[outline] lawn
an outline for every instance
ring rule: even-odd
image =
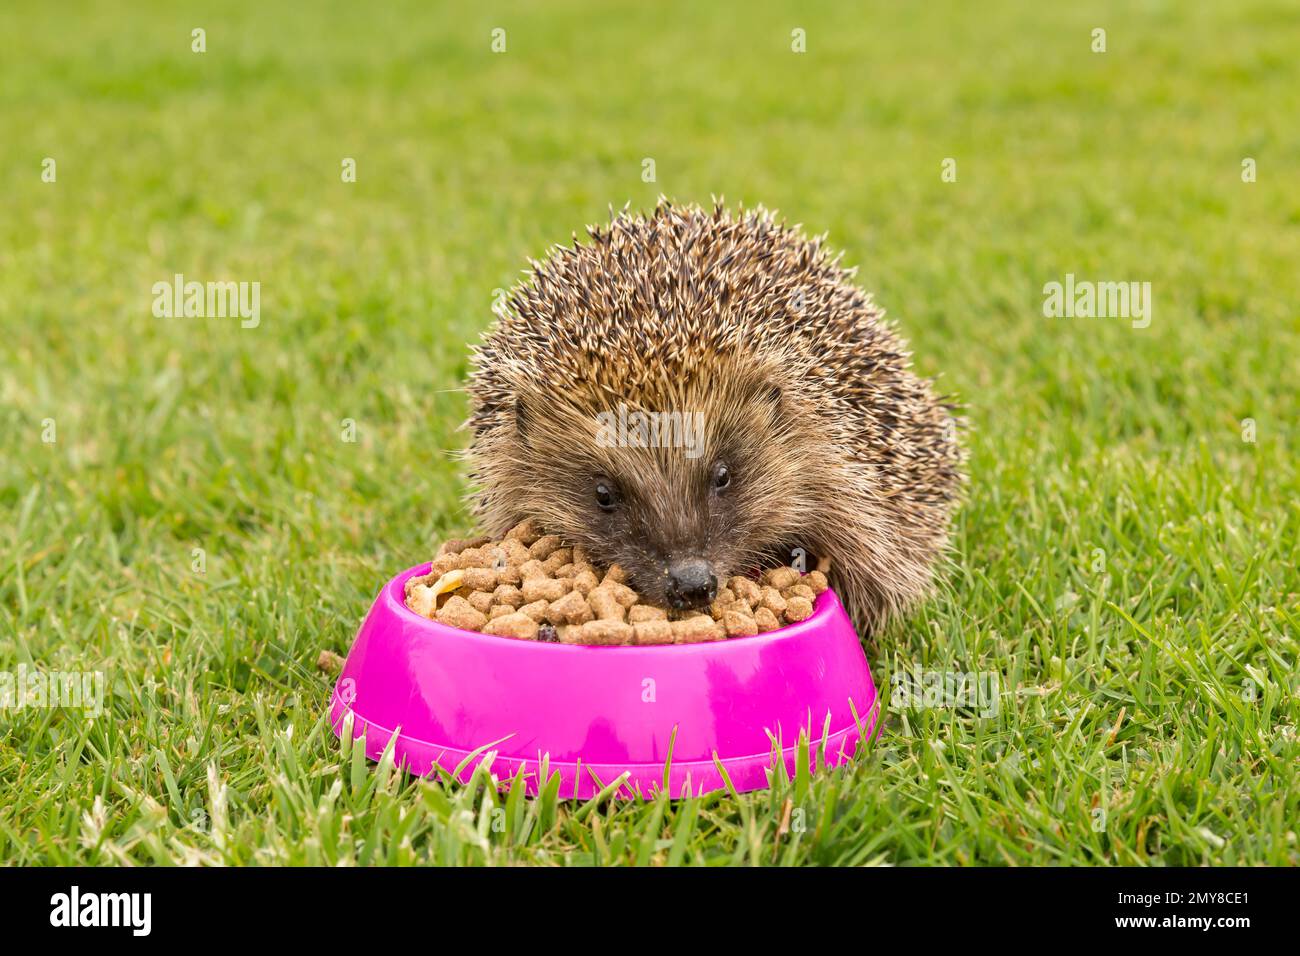
[[[506,3],[301,6],[276,2],[43,5],[25,0],[0,7],[0,669],[103,674],[104,714],[49,707],[0,709],[0,860],[8,863],[925,864],[1297,864],[1300,547],[1300,190],[1300,8],[1284,3],[785,5]],[[626,202],[647,207],[657,197],[767,205],[831,239],[910,339],[918,367],[967,404],[971,479],[945,584],[930,602],[865,645],[885,703],[878,738],[850,767],[755,794],[637,804],[520,799],[480,773],[468,786],[421,782],[341,747],[324,722],[331,676],[316,667],[323,648],[343,654],[379,585],[467,524],[457,463],[467,350],[528,258]],[[1044,285],[1064,278],[1151,283],[1151,321],[1044,316]],[[185,278],[260,282],[260,319],[155,316],[152,285]],[[918,706],[891,691],[895,674],[993,675],[998,707]]]

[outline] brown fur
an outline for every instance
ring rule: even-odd
[[[832,583],[861,628],[873,629],[929,591],[961,484],[962,457],[951,408],[911,371],[905,345],[835,257],[765,212],[673,207],[663,200],[651,215],[618,214],[607,227],[589,229],[590,242],[559,248],[517,288],[476,351],[470,383],[474,507],[486,531],[496,535],[528,516],[606,562],[620,562],[649,599],[661,599],[666,562],[682,557],[704,557],[723,579],[777,558],[788,562],[794,546],[833,560]],[[704,412],[705,453],[693,460],[680,448],[599,447],[597,415],[616,411],[619,403],[646,411]],[[620,487],[620,506],[610,515],[596,507],[592,482],[602,476]],[[727,461],[733,480],[721,493],[712,489],[710,469],[719,458]]]

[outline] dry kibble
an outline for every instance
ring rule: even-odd
[[[519,540],[524,546],[530,546],[542,536],[542,530],[538,521],[533,518],[529,518],[507,531],[506,538]]]
[[[529,554],[531,558],[541,561],[545,560],[557,550],[561,548],[562,540],[558,535],[546,535],[533,542],[529,549]]]
[[[543,569],[550,575],[555,576],[555,572],[564,566],[572,563],[572,549],[560,548],[553,552],[543,560]]]
[[[460,560],[459,555],[453,554],[438,556],[431,563],[431,575],[434,579],[450,571],[460,568]]]
[[[665,619],[648,619],[630,624],[633,631],[633,643],[637,645],[654,645],[671,644],[674,640],[673,625]]]
[[[593,619],[593,612],[586,599],[583,595],[576,591],[572,591],[559,599],[551,602],[546,611],[546,619],[555,625],[564,624],[583,624]]]
[[[434,582],[439,575],[432,574],[419,575],[408,578],[404,585],[404,592],[405,596],[409,597],[416,587],[426,587]]]
[[[755,636],[758,632],[758,626],[755,618],[744,615],[736,611],[728,611],[723,615],[722,624],[728,638]]]
[[[484,633],[500,636],[526,640],[537,640],[539,626],[538,622],[524,613],[517,612],[492,619],[483,628]]]
[[[547,643],[660,645],[693,643],[749,637],[810,618],[818,595],[828,588],[827,565],[803,576],[790,567],[767,569],[758,580],[739,574],[723,583],[708,610],[671,610],[642,602],[623,568],[616,563],[606,568],[593,565],[585,546],[564,546],[562,539],[529,520],[513,527],[501,541],[480,537],[448,541],[440,547],[428,574],[410,577],[405,584],[406,605],[414,612],[460,629]]]
[[[523,581],[528,581],[528,579],[546,577],[546,572],[541,561],[534,559],[530,559],[519,566],[519,571]]]
[[[720,620],[723,614],[740,600],[730,588],[723,588],[719,592],[710,606],[710,614],[716,619]]]
[[[736,596],[738,600],[742,600],[751,605],[757,604],[761,596],[761,588],[754,580],[741,576],[733,576],[728,583],[728,587]]]
[[[574,589],[585,595],[587,595],[598,586],[598,577],[590,570],[579,570],[572,578],[573,585]]]
[[[408,590],[406,601],[408,608],[420,615],[427,618],[432,618],[436,611],[436,592],[430,587],[420,584]]]
[[[753,618],[754,614],[754,610],[746,601],[738,599],[725,609],[724,612],[729,611],[733,611],[741,614],[747,617]]]
[[[463,629],[476,631],[481,629],[488,620],[486,615],[475,608],[465,599],[456,595],[452,595],[434,617],[438,622],[446,625]]]
[[[762,594],[759,605],[771,611],[774,615],[778,617],[784,613],[786,609],[786,601],[775,588],[769,586],[762,589]]]
[[[487,535],[464,539],[451,539],[443,543],[437,552],[439,556],[459,554],[468,548],[480,547],[491,540]]]
[[[547,601],[557,600],[570,590],[570,585],[568,581],[544,577],[525,578],[522,588],[522,593],[525,601],[529,603],[540,600]]]
[[[617,599],[609,587],[603,585],[593,590],[588,596],[590,607],[597,619],[622,621],[625,613],[624,607]]]
[[[496,603],[509,606],[516,609],[525,603],[523,594],[519,587],[511,584],[500,584],[493,593],[493,598]]]
[[[582,643],[600,645],[613,645],[626,644],[630,642],[634,634],[632,626],[621,621],[609,620],[594,620],[581,625],[581,631]]]
[[[796,596],[788,600],[784,616],[787,622],[794,623],[805,620],[813,614],[813,604],[811,599],[801,596]]]
[[[335,652],[328,649],[323,649],[318,656],[316,663],[317,668],[331,675],[338,675],[345,664],[345,659]]]
[[[523,605],[518,611],[539,623],[545,620],[546,611],[548,607],[548,602],[544,600],[539,600]]]
[[[800,575],[798,571],[790,567],[779,567],[767,571],[763,576],[763,582],[779,591],[798,582]]]
[[[674,643],[697,643],[718,640],[725,637],[726,633],[722,626],[707,615],[700,615],[683,620],[670,623],[674,638]]]
[[[491,592],[498,585],[497,572],[489,568],[471,568],[464,571],[464,584],[472,590]]]
[[[493,551],[500,551],[500,555],[494,554],[494,559],[502,555],[504,556],[506,564],[518,566],[528,560],[530,556],[527,546],[517,539],[507,538],[493,547]]]
[[[639,599],[639,595],[631,588],[624,584],[613,582],[607,582],[602,585],[603,588],[607,588],[619,604],[626,608],[636,604]]]
[[[627,622],[634,624],[652,621],[667,621],[667,610],[650,605],[636,604],[627,609]]]

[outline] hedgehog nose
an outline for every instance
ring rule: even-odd
[[[666,594],[669,604],[676,609],[704,606],[712,602],[717,595],[717,580],[708,561],[696,558],[671,562],[666,571],[667,581]]]

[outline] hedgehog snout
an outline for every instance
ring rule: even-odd
[[[679,609],[703,607],[711,603],[717,595],[718,580],[711,564],[702,558],[688,558],[670,562],[664,570],[666,599],[673,608]]]

